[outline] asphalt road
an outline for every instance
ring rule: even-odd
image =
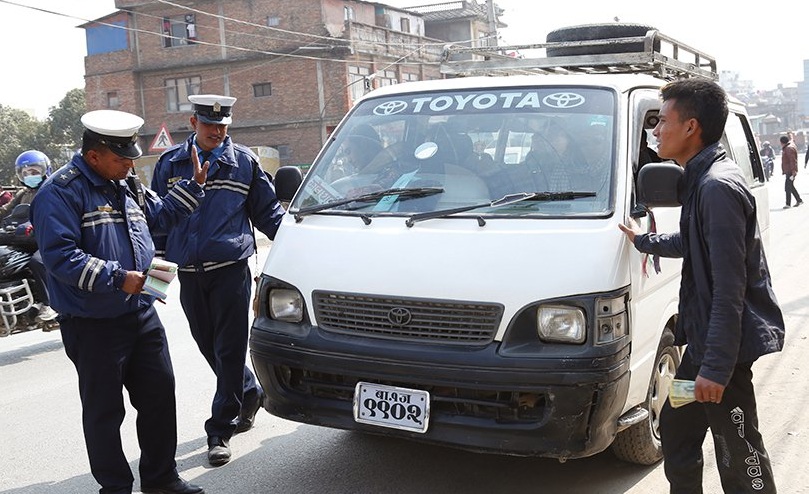
[[[221,468],[210,468],[206,461],[206,440],[203,428],[214,387],[214,378],[192,341],[173,286],[166,305],[158,307],[168,333],[177,380],[179,430],[178,467],[183,477],[205,487],[208,493],[250,494],[267,493],[297,494],[314,493],[476,493],[527,492],[576,494],[627,493],[637,494],[668,492],[661,464],[646,468],[621,462],[607,452],[589,458],[561,463],[555,460],[509,457],[463,452],[445,448],[298,424],[275,418],[261,411],[254,429],[232,439],[233,460]],[[90,474],[83,441],[76,374],[63,350],[59,333],[32,332],[0,338],[0,492],[17,494],[97,492],[98,487]],[[754,367],[761,424],[781,493],[809,493],[809,472],[802,457],[809,445],[809,426],[805,419],[809,401],[809,381],[806,377],[809,327],[809,206],[783,210],[783,178],[776,176],[770,186],[771,232],[768,257],[774,277],[774,285],[787,322],[787,346],[783,353],[762,358]],[[137,479],[138,451],[134,425],[135,411],[130,406],[123,428],[124,446]],[[705,493],[721,492],[715,469],[711,439],[706,439]],[[809,199],[809,174],[802,169],[797,184],[800,191]],[[251,267],[262,266],[268,248],[265,243]]]

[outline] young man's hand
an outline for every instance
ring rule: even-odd
[[[628,218],[626,223],[618,225],[621,230],[625,233],[630,241],[634,243],[635,236],[643,233],[643,232],[639,224],[633,218]]]
[[[695,381],[695,397],[698,402],[719,403],[721,402],[725,386],[710,380],[701,376],[698,376]]]

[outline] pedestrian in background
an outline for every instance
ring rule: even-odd
[[[155,251],[149,228],[164,229],[189,215],[202,199],[206,170],[196,164],[192,181],[180,180],[163,200],[134,180],[130,187],[125,180],[132,173],[134,162],[142,153],[137,141],[137,132],[144,120],[126,112],[102,110],[85,114],[81,120],[85,128],[81,152],[43,184],[31,204],[32,224],[47,272],[51,302],[58,312],[65,351],[77,369],[84,435],[92,473],[104,493],[131,493],[134,479],[122,447],[120,428],[125,415],[123,387],[137,413],[136,428],[141,453],[139,468],[142,493],[200,494],[204,490],[181,479],[176,468],[177,428],[175,402],[175,382],[165,330],[153,306],[154,298],[140,292]]]
[[[807,146],[807,150],[805,155],[804,164],[804,168],[806,168],[809,163],[809,146]]]
[[[787,209],[791,207],[791,201],[793,194],[796,200],[796,207],[802,205],[803,202],[795,187],[795,181],[798,171],[798,154],[796,146],[788,136],[781,136],[780,141],[782,146],[781,161],[782,171],[785,177],[786,204],[783,209]]]
[[[218,95],[196,95],[188,97],[195,111],[189,122],[194,131],[187,140],[165,151],[156,164],[151,186],[160,194],[165,193],[174,181],[192,176],[194,157],[198,155],[201,162],[210,163],[205,199],[188,220],[181,223],[164,237],[157,238],[158,246],[165,245],[165,259],[179,264],[180,298],[192,334],[202,354],[216,375],[216,389],[211,408],[211,416],[205,423],[208,446],[208,462],[215,467],[227,463],[231,457],[229,442],[234,434],[250,430],[264,399],[264,394],[253,373],[246,365],[252,281],[248,260],[256,251],[253,225],[270,238],[274,237],[284,213],[271,182],[259,166],[258,157],[246,147],[232,142],[227,132],[232,120],[231,114],[236,98]]]
[[[661,88],[663,103],[654,133],[659,143],[658,153],[661,158],[673,160],[685,169],[680,185],[681,212],[679,233],[644,233],[633,219],[620,227],[640,252],[683,259],[678,316],[675,332],[675,345],[687,345],[675,378],[695,381],[695,402],[674,409],[667,399],[661,411],[660,428],[665,473],[672,493],[702,493],[703,463],[702,446],[708,428],[713,434],[717,467],[724,492],[730,494],[751,493],[772,494],[776,492],[771,463],[758,428],[757,406],[752,380],[752,364],[760,356],[781,350],[784,342],[784,320],[776,300],[757,224],[756,203],[737,164],[732,161],[719,143],[728,115],[725,91],[713,81],[695,78],[673,82]]]

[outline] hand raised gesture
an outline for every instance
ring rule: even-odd
[[[199,159],[197,151],[196,153],[196,148],[192,147],[191,156],[191,160],[193,164],[194,168],[194,180],[201,186],[205,184],[207,176],[208,171],[210,166],[210,161],[205,161],[201,166]]]

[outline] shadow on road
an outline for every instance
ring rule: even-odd
[[[60,338],[56,340],[46,341],[26,346],[18,349],[6,351],[0,353],[0,367],[10,365],[31,359],[32,357],[49,352],[61,351],[64,347]],[[15,337],[12,334],[10,338]]]

